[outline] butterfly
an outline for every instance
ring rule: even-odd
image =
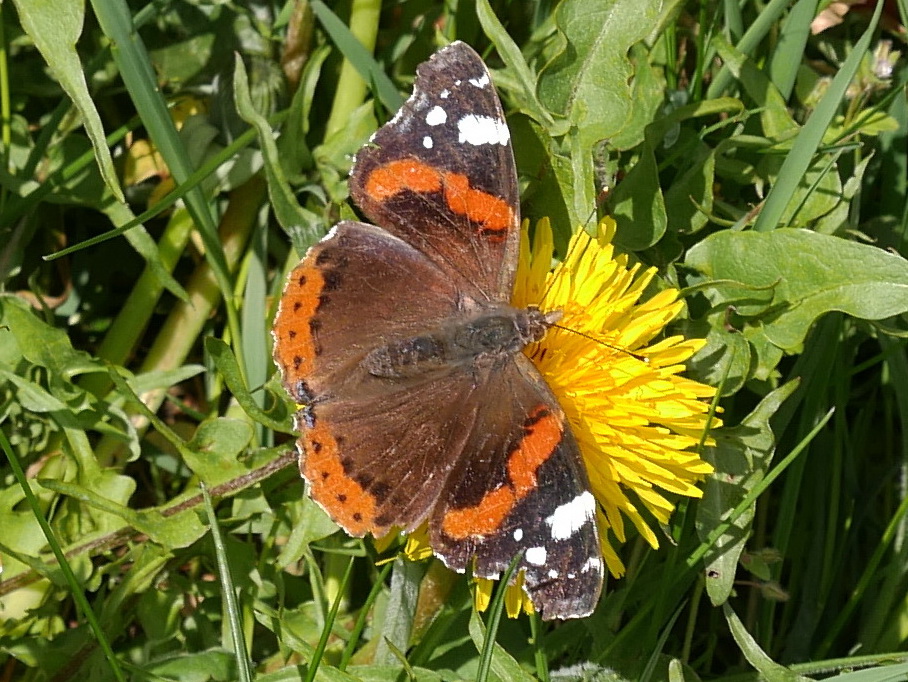
[[[471,46],[455,41],[419,67],[412,96],[357,154],[350,176],[351,197],[370,222],[341,221],[311,249],[288,277],[274,325],[274,357],[287,391],[301,407],[296,417],[301,470],[311,496],[349,535],[382,537],[393,530],[413,531],[425,523],[434,554],[452,570],[498,579],[517,555],[526,593],[545,620],[590,615],[601,594],[604,567],[596,521],[596,506],[576,440],[552,391],[522,349],[542,338],[561,313],[511,307],[520,236],[519,192],[509,129],[487,67]]]

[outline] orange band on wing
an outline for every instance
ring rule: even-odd
[[[319,304],[319,298],[324,286],[323,274],[306,259],[294,269],[290,276],[281,300],[280,310],[275,319],[273,329],[276,341],[274,356],[277,363],[281,366],[285,383],[292,386],[297,380],[310,375],[317,350],[317,345],[309,323],[315,315]]]
[[[400,159],[388,163],[374,170],[369,176],[365,186],[365,190],[372,200],[383,201],[406,189],[419,193],[424,193],[440,191],[441,187],[442,175],[439,171],[414,159]]]
[[[445,199],[449,207],[455,212],[467,216],[471,221],[483,223],[484,229],[499,232],[505,232],[513,222],[513,210],[505,201],[500,198],[479,190],[471,188],[467,176],[455,173],[447,173],[444,178]]]
[[[370,173],[364,187],[366,193],[373,201],[384,202],[406,189],[416,193],[444,192],[445,203],[452,211],[482,225],[487,237],[494,239],[504,239],[507,231],[514,222],[514,208],[501,198],[480,190],[470,187],[469,178],[464,174],[441,171],[415,159],[397,159],[377,168]]]
[[[327,511],[334,521],[344,528],[349,534],[360,537],[374,530],[377,503],[376,498],[345,472],[340,456],[338,443],[328,428],[321,419],[313,428],[307,430],[300,441],[304,454],[300,464],[301,472],[311,485],[310,496]]]
[[[544,406],[538,406],[528,420],[523,438],[508,459],[508,484],[486,494],[476,506],[447,511],[442,520],[442,531],[453,539],[462,539],[473,536],[492,534],[500,529],[502,523],[518,502],[536,488],[538,468],[552,456],[561,442],[563,434],[563,423]]]

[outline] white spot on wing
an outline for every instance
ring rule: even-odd
[[[585,491],[572,500],[556,508],[553,514],[544,520],[551,528],[552,539],[563,540],[568,538],[579,530],[585,524],[593,520],[595,513],[595,499],[589,491]]]
[[[448,89],[444,89],[439,93],[439,97],[442,99],[448,99],[450,95],[450,91]]]
[[[489,84],[490,80],[488,74],[484,74],[478,78],[473,78],[469,80],[469,83],[478,88],[483,88]]]
[[[556,579],[559,575],[558,571],[554,569],[550,569],[548,572],[548,577],[552,579]]]
[[[443,125],[447,120],[447,114],[444,109],[438,106],[434,106],[426,115],[426,123],[431,126]]]
[[[499,144],[503,146],[509,144],[510,134],[506,123],[499,119],[472,114],[465,116],[458,121],[459,143],[466,142],[475,146],[487,144]]]
[[[518,542],[522,540],[524,534],[522,529],[520,528],[519,528],[514,531],[513,536],[514,540]]]
[[[581,569],[581,573],[586,573],[592,570],[598,573],[602,572],[602,560],[597,557],[590,557],[584,564]]]
[[[426,149],[431,149],[433,146],[433,139],[429,136],[425,136],[422,141],[423,145]]]
[[[547,552],[545,548],[541,546],[537,547],[532,547],[527,550],[525,556],[527,562],[536,565],[543,565],[547,558]]]

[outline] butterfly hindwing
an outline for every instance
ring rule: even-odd
[[[479,577],[498,578],[518,552],[523,555],[517,567],[523,571],[525,588],[546,619],[589,615],[597,603],[603,577],[603,565],[595,517],[596,509],[578,447],[566,421],[566,417],[535,367],[520,354],[490,374],[485,390],[497,399],[482,402],[465,449],[470,453],[451,474],[430,522],[430,541],[434,550],[449,567],[462,571],[470,567]]]

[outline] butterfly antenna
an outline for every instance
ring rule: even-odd
[[[649,358],[629,350],[609,343],[586,333],[552,322],[546,324],[551,328],[556,328],[582,337],[600,345],[620,353],[623,353],[643,362],[649,364]]]

